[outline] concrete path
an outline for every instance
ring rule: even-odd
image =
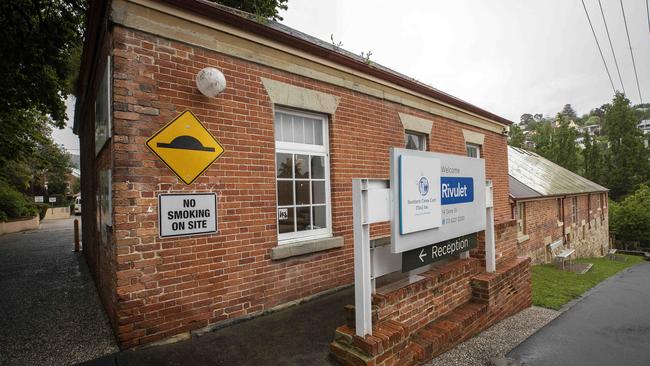
[[[616,275],[595,287],[580,301],[539,331],[510,352],[507,356],[532,366],[553,365],[590,366],[594,365],[615,366],[638,365],[650,365],[650,262],[643,262]]]
[[[117,346],[82,253],[73,253],[73,219],[42,221],[41,229],[0,236],[0,365],[61,365],[77,363],[117,351]]]
[[[104,366],[126,365],[130,366],[143,365],[249,365],[253,366],[292,365],[339,365],[329,356],[329,343],[333,340],[335,328],[345,323],[343,306],[354,303],[353,287],[318,298],[299,306],[295,306],[202,335],[186,341],[132,351],[127,351],[100,358],[87,363],[87,365]]]

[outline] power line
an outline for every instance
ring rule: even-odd
[[[605,60],[595,32],[585,4],[583,0],[581,0],[586,15],[593,35],[595,40],[602,60],[606,71],[609,78],[610,83],[615,94],[616,91],[612,78]]]
[[[622,0],[620,0],[620,3],[622,11],[628,42],[629,47],[632,60],[633,64],[633,67],[635,75],[637,87],[640,99],[640,103],[643,104],[643,100],[641,94],[637,71],[634,57],[630,39],[625,13]]]
[[[619,67],[611,39],[607,24],[602,5],[601,0],[598,0],[598,2],[605,27],[611,51],[612,52],[616,68],[619,78],[624,94],[626,94]]]

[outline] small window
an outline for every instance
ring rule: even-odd
[[[468,157],[479,158],[480,158],[480,147],[479,145],[471,144],[467,143],[466,145],[467,155]]]
[[[276,163],[277,209],[277,224],[279,241],[284,242],[300,239],[329,236],[331,232],[331,220],[329,190],[329,169],[327,127],[327,117],[314,114],[284,110],[277,110],[275,115]]]
[[[572,197],[572,223],[577,223],[578,221],[578,208],[577,197]]]
[[[517,204],[516,213],[517,227],[518,235],[521,236],[525,235],[525,203],[521,202]]]
[[[562,199],[558,198],[557,201],[557,218],[558,222],[563,222],[563,214]]]
[[[107,62],[99,85],[95,102],[95,154],[97,155],[101,150],[111,135],[111,113],[110,109],[111,103],[110,89],[111,79],[111,69],[110,56]]]
[[[427,134],[418,133],[410,131],[405,131],[405,148],[413,150],[426,151],[427,149]]]

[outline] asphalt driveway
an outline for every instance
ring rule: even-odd
[[[73,219],[42,221],[41,229],[31,231],[0,236],[0,365],[63,365],[76,363],[95,358],[118,350],[115,340],[82,253],[73,253]]]
[[[510,352],[507,356],[521,361],[527,365],[535,366],[552,365],[590,366],[595,365],[614,366],[637,365],[650,365],[650,262],[644,262],[621,272],[590,290],[584,298]]]

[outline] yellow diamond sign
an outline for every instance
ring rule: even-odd
[[[216,140],[191,111],[186,110],[147,140],[146,144],[149,149],[163,162],[186,184],[191,184],[209,168],[211,164],[223,154],[224,150],[220,143]]]

